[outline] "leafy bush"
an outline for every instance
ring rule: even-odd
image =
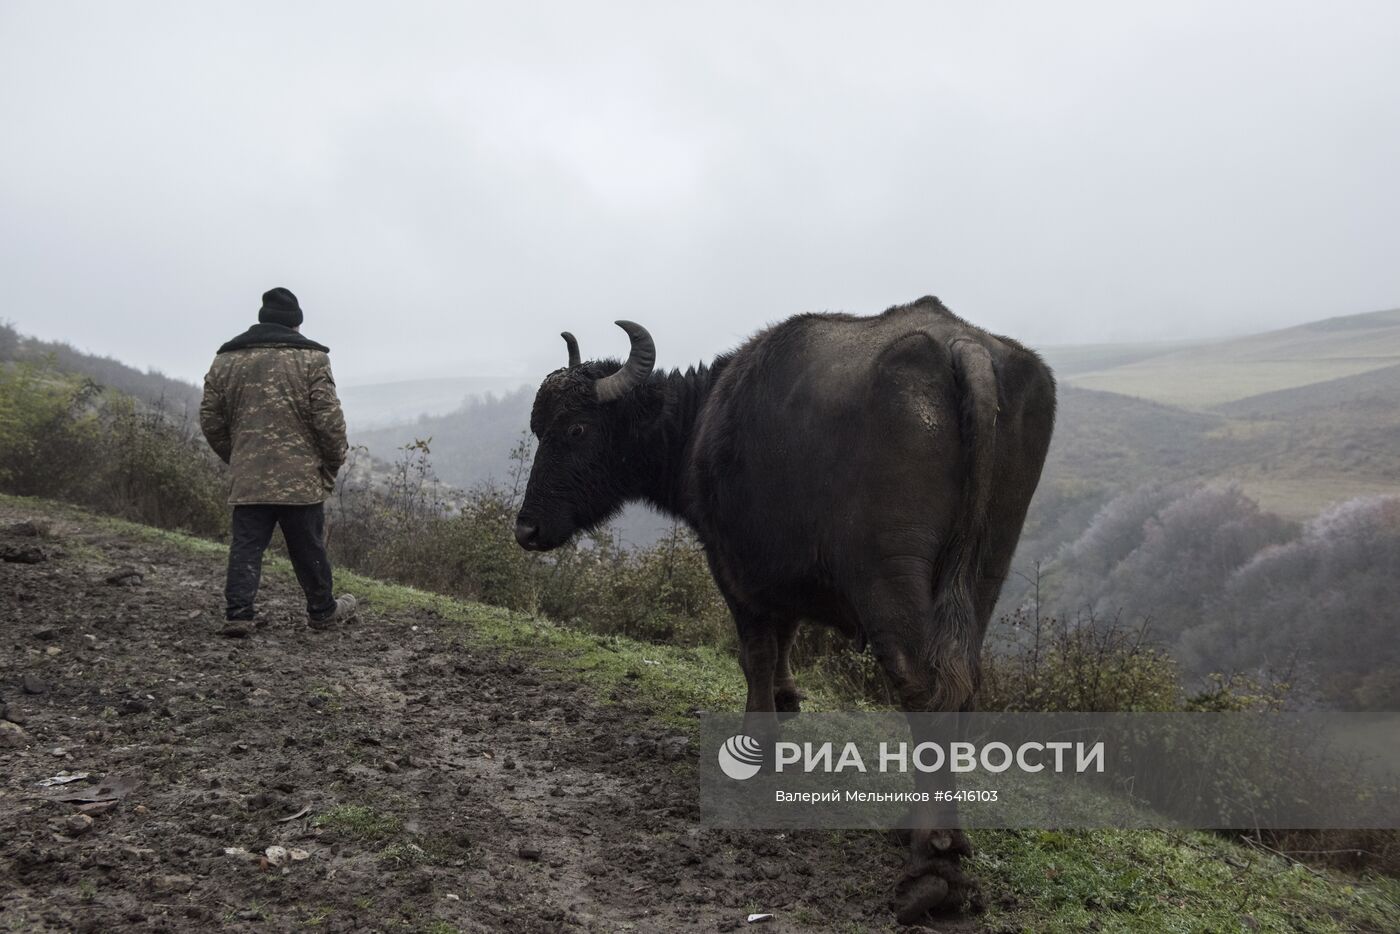
[[[0,367],[0,481],[10,493],[64,498],[66,493],[87,488],[94,465],[98,425],[91,404],[100,391],[96,385],[30,362]]]
[[[710,577],[703,552],[693,537],[677,526],[670,537],[647,549],[625,549],[608,529],[597,531],[547,554],[525,553],[514,541],[513,528],[531,452],[526,439],[515,446],[509,485],[481,484],[454,505],[444,502],[430,465],[431,441],[420,439],[402,447],[384,482],[355,481],[356,470],[347,470],[331,505],[331,555],[338,564],[371,575],[451,595],[544,615],[601,634],[689,645],[722,643],[732,629],[724,603]]]
[[[226,490],[221,466],[188,422],[172,420],[160,407],[145,406],[124,395],[32,361],[0,366],[0,488],[10,493],[62,499],[146,524],[216,536],[227,530]]]
[[[979,707],[984,710],[1015,712],[1163,712],[1183,709],[1178,667],[1169,654],[1149,642],[1147,625],[1128,627],[1117,616],[1103,622],[1088,614],[1072,623],[1033,612],[1004,617],[990,636],[983,662],[983,676]]]

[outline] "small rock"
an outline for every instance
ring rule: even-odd
[[[83,834],[90,830],[93,824],[93,819],[89,816],[85,814],[75,814],[68,817],[64,822],[64,826],[68,833],[74,836]]]
[[[33,520],[26,520],[5,526],[4,533],[18,537],[39,537],[48,533],[48,523],[40,523]]]
[[[522,859],[530,861],[538,861],[542,855],[542,850],[537,846],[526,844],[522,844],[518,849],[518,856]]]
[[[41,641],[50,641],[57,637],[57,629],[53,626],[46,626],[36,629],[32,633],[33,637]]]
[[[127,715],[142,713],[146,712],[151,708],[148,702],[139,698],[128,698],[122,702],[120,709],[120,713]]]
[[[27,672],[22,679],[22,688],[25,693],[35,695],[47,693],[50,689],[48,684],[36,675]]]
[[[48,560],[48,554],[41,546],[10,546],[0,546],[0,560],[11,563],[26,564],[32,565],[42,563]]]
[[[46,647],[45,653],[47,656],[52,657],[59,655],[62,651],[61,647],[54,645]]]
[[[13,722],[6,720],[0,720],[0,748],[18,748],[27,744],[29,737],[22,727]]]
[[[382,770],[391,774],[400,772],[401,768],[398,763],[397,763],[392,760],[384,760],[381,766]]]
[[[127,566],[119,568],[107,576],[104,580],[108,585],[133,587],[143,583],[144,575],[134,567]]]

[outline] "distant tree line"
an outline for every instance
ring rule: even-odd
[[[114,390],[148,405],[157,405],[178,416],[196,416],[202,390],[188,382],[169,377],[155,370],[142,371],[109,357],[85,353],[64,342],[46,341],[22,335],[10,324],[0,321],[0,363],[18,362],[46,363],[59,372],[86,377],[104,389]]]
[[[1170,484],[1146,487],[1118,496],[1101,509],[1085,531],[1045,567],[1045,599],[1066,615],[1080,614],[1100,620],[1123,616],[1149,620],[1152,636],[1170,648],[1188,673],[1249,672],[1298,680],[1302,695],[1351,709],[1400,709],[1400,639],[1396,639],[1400,584],[1400,496],[1373,496],[1342,503],[1300,526],[1265,511],[1237,489]]]

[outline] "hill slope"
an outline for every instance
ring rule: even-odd
[[[1124,394],[1187,407],[1209,407],[1254,395],[1346,377],[1400,363],[1400,309],[1326,319],[1286,329],[1175,350],[1093,370],[1066,372],[1064,377],[1074,385]]]
[[[116,390],[152,406],[161,406],[176,417],[196,417],[202,390],[193,384],[166,376],[156,371],[142,371],[112,358],[83,352],[64,342],[51,342],[23,336],[10,326],[0,322],[0,363],[28,361],[50,362],[61,372],[91,379],[104,388]]]
[[[267,624],[242,641],[219,639],[216,598],[225,554],[221,547],[36,501],[0,498],[0,528],[22,517],[49,522],[48,560],[34,565],[0,564],[0,606],[12,650],[0,656],[4,715],[23,722],[0,730],[0,884],[9,925],[31,931],[185,929],[219,923],[236,930],[735,930],[749,911],[775,912],[777,931],[889,930],[888,891],[901,857],[881,833],[710,831],[697,827],[691,710],[742,707],[742,686],[735,664],[714,654],[591,636],[496,610],[341,575],[366,603],[360,620],[337,632],[314,634],[301,622],[295,582],[284,561],[272,561],[266,581]],[[942,930],[1200,930],[1383,931],[1397,927],[1396,884],[1306,871],[1207,834],[980,832],[974,867],[988,890],[989,913]],[[86,820],[58,796],[129,778],[118,802]],[[256,858],[272,845],[306,852],[283,873]],[[62,769],[94,776],[45,791],[34,783]],[[131,587],[102,583],[120,565],[144,575]]]

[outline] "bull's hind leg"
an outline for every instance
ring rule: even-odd
[[[800,705],[804,696],[798,688],[790,668],[790,656],[799,628],[799,622],[795,619],[777,626],[777,639],[778,651],[775,675],[774,704],[777,712],[792,714],[800,712]]]
[[[936,670],[947,667],[930,654],[949,645],[932,637],[936,619],[930,573],[909,573],[888,576],[871,586],[853,602],[879,661],[890,679],[906,713],[953,712],[965,708],[972,694],[964,679],[940,679]],[[908,861],[895,889],[897,918],[903,923],[916,924],[930,915],[982,907],[978,884],[961,869],[961,862],[972,854],[970,843],[958,824],[957,807],[949,798],[956,789],[950,772],[915,772],[916,790],[927,794],[929,801],[911,812]],[[950,737],[939,735],[927,717],[910,716],[911,738],[915,746],[924,742],[946,743]]]

